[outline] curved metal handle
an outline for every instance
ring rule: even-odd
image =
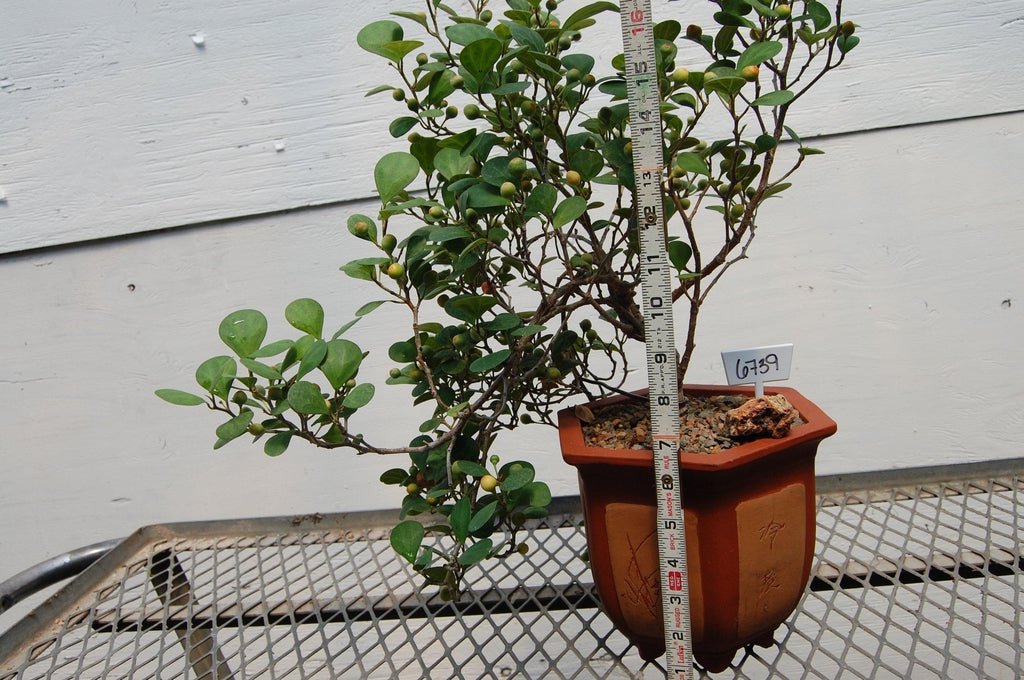
[[[31,567],[0,583],[0,615],[19,602],[45,588],[77,575],[109,552],[120,543],[122,539],[115,539],[86,546],[52,557]]]

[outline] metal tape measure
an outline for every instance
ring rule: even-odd
[[[657,537],[668,678],[690,680],[693,670],[684,518],[678,460],[679,438],[678,382],[672,307],[672,272],[667,255],[661,185],[663,178],[663,150],[658,68],[650,0],[621,0],[620,7],[636,189],[637,218],[639,233],[644,320],[657,496]]]

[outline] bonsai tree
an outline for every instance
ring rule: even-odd
[[[407,149],[383,154],[373,170],[380,210],[348,217],[347,229],[377,254],[343,264],[342,272],[364,284],[367,303],[340,329],[325,329],[323,306],[311,299],[294,300],[283,313],[299,337],[266,343],[267,320],[258,310],[236,311],[223,320],[218,333],[232,353],[203,361],[195,373],[202,395],[159,389],[158,396],[178,405],[205,405],[223,416],[214,448],[249,433],[269,456],[281,455],[294,439],[325,448],[408,456],[408,462],[385,472],[380,481],[403,489],[402,517],[433,513],[429,526],[408,518],[392,529],[391,543],[444,597],[456,596],[464,569],[486,558],[526,551],[518,533],[526,519],[543,516],[552,495],[527,461],[501,461],[496,442],[501,432],[532,423],[552,425],[558,405],[578,397],[590,399],[622,390],[628,367],[627,343],[644,343],[634,205],[634,183],[622,54],[603,69],[576,45],[603,13],[618,13],[615,2],[595,2],[563,15],[557,0],[507,0],[507,8],[492,12],[486,0],[471,0],[459,11],[437,0],[426,0],[423,12],[394,12],[418,37],[408,40],[401,22],[375,21],[358,32],[358,45],[381,58],[390,81],[367,94],[389,94],[403,110],[388,126],[391,137],[408,139]],[[683,376],[694,350],[699,311],[725,272],[747,256],[763,203],[789,189],[791,175],[819,150],[805,146],[786,120],[808,91],[858,44],[855,25],[818,0],[798,0],[794,6],[762,0],[716,0],[713,26],[682,25],[670,17],[655,26],[666,169],[663,184],[669,255],[677,276],[673,297],[682,310],[687,337],[678,354],[678,373]],[[359,422],[381,382],[410,389],[414,404],[428,404],[429,416],[406,443],[383,443],[362,434]],[[355,322],[386,303],[407,311],[409,323],[387,351],[394,365],[382,382],[359,371],[367,354],[350,333]]]

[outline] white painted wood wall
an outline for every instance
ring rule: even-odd
[[[316,296],[339,324],[363,302],[358,284],[336,270],[354,254],[342,222],[351,211],[370,211],[371,169],[379,151],[393,143],[380,123],[395,113],[389,97],[363,99],[364,91],[387,79],[381,61],[353,47],[357,28],[406,2],[134,0],[7,0],[0,31],[0,580],[52,554],[163,521],[393,507],[401,500],[374,482],[394,461],[300,448],[273,460],[242,440],[211,453],[216,418],[206,412],[172,407],[153,397],[155,387],[189,387],[198,361],[221,352],[215,326],[228,311],[258,305],[284,335],[283,306],[298,296]],[[829,473],[1021,456],[1024,317],[1022,162],[1024,158],[1024,9],[1019,0],[848,1],[846,13],[862,26],[863,43],[796,122],[828,155],[815,158],[786,199],[772,206],[772,225],[706,311],[691,380],[721,381],[718,350],[750,343],[796,342],[793,384],[824,407],[840,424],[840,433],[821,447],[819,471]],[[508,454],[532,459],[557,494],[575,493],[575,472],[561,463],[552,431],[534,427],[505,440]],[[403,387],[379,390],[372,430],[401,443],[417,424]],[[380,310],[360,323],[364,346],[384,350],[399,319]],[[689,22],[696,0],[660,1],[655,13]],[[610,56],[619,37],[610,15],[604,47]],[[372,366],[386,371],[386,352],[377,351]]]

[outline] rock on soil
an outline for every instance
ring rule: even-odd
[[[762,435],[753,433],[754,427],[746,427],[743,423],[756,421],[771,422],[767,417],[760,418],[768,409],[745,404],[762,401],[739,395],[720,395],[709,397],[685,397],[680,403],[681,452],[711,453],[728,449]],[[653,449],[653,443],[650,431],[649,407],[646,399],[636,399],[593,411],[593,422],[583,424],[584,440],[588,446],[616,449]],[[741,427],[737,434],[729,432],[730,411],[746,406],[752,417],[739,419]],[[771,395],[771,399],[780,398],[789,408],[791,418],[789,425],[799,424],[799,415],[782,395]],[[782,432],[783,426],[769,428],[769,432]],[[750,432],[753,436],[741,433]]]
[[[736,437],[747,437],[768,436],[774,438],[786,437],[799,414],[783,395],[768,395],[763,397],[752,399],[727,413],[726,422],[730,435]]]

